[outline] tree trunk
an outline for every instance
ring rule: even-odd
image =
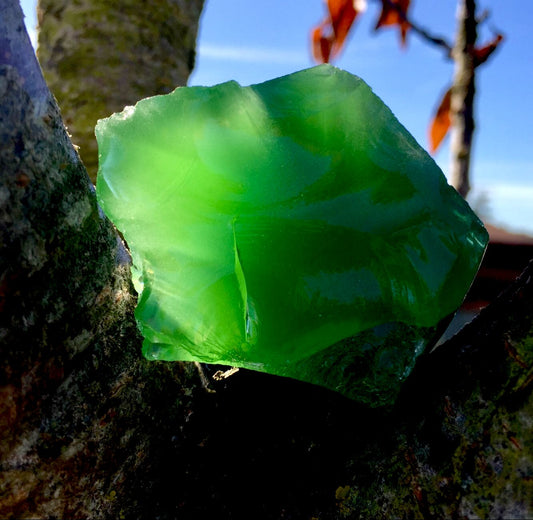
[[[325,389],[283,378],[242,370],[224,381],[211,381],[216,393],[205,391],[194,367],[188,364],[148,362],[140,358],[140,343],[132,312],[135,298],[130,285],[127,258],[113,229],[97,209],[92,188],[41,79],[22,25],[22,14],[15,0],[0,0],[0,326],[2,370],[0,377],[0,518],[96,519],[139,518],[182,519],[215,518],[293,519],[402,518],[533,518],[533,397],[533,266],[503,295],[462,333],[432,353],[421,357],[394,409],[371,411]]]
[[[477,35],[476,4],[474,0],[460,0],[458,4],[457,19],[457,31],[455,43],[452,53],[455,65],[454,79],[452,88],[451,103],[452,132],[451,145],[451,183],[463,197],[466,197],[470,189],[469,172],[474,129],[475,64],[474,52]]]
[[[151,451],[159,448],[158,428],[172,418],[172,410],[184,412],[177,402],[186,388],[194,388],[196,373],[191,384],[179,385],[180,379],[188,379],[188,369],[182,365],[150,364],[140,357],[140,340],[133,314],[136,298],[131,285],[128,253],[111,225],[98,208],[91,182],[65,130],[58,109],[44,81],[24,26],[22,12],[17,0],[0,0],[0,391],[0,518],[118,518],[124,502],[111,500],[127,480],[128,510],[138,511],[143,497],[143,481],[136,476],[148,473]],[[171,397],[155,418],[150,409],[167,400]]]
[[[114,2],[107,0],[39,0],[38,7],[39,30],[38,35],[38,55],[46,80],[57,99],[69,132],[94,183],[97,171],[97,146],[94,134],[94,128],[97,120],[119,111],[145,97],[167,93],[178,86],[185,85],[195,63],[195,47],[199,18],[204,0],[155,0],[148,2],[136,0],[122,0]]]

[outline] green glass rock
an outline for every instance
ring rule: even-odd
[[[147,358],[157,360],[185,360],[244,367],[319,384],[373,406],[391,404],[421,351],[433,340],[439,323],[458,308],[477,270],[488,238],[484,227],[465,202],[448,184],[435,163],[361,79],[329,65],[323,65],[248,87],[229,82],[212,87],[182,87],[167,95],[145,99],[98,123],[96,130],[99,148],[98,199],[105,212],[123,234],[133,255],[135,285],[140,295],[135,315],[144,338],[143,351]]]

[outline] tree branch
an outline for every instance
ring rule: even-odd
[[[458,9],[458,24],[456,42],[452,53],[455,64],[455,69],[451,100],[452,137],[451,142],[451,183],[464,198],[470,191],[469,174],[471,151],[475,125],[474,120],[475,72],[475,47],[477,36],[477,23],[475,13],[476,5],[474,0],[461,0]]]

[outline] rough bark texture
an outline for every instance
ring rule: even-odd
[[[202,387],[194,364],[147,362],[140,357],[140,344],[132,313],[135,297],[128,282],[128,265],[112,228],[98,211],[88,179],[70,143],[51,98],[29,92],[27,79],[39,71],[34,59],[30,68],[5,60],[23,23],[17,2],[0,0],[0,245],[0,359],[0,518],[120,519],[125,518],[196,519],[200,518],[247,519],[533,518],[533,265],[507,292],[456,338],[420,360],[394,409],[369,410],[324,389],[290,380],[242,370],[224,381],[212,382],[215,394]]]
[[[93,132],[97,119],[106,117],[147,96],[167,93],[181,85],[185,85],[194,65],[196,37],[203,0],[156,0],[152,1],[126,0],[115,1],[105,0],[39,0],[38,7],[39,30],[38,37],[38,55],[46,80],[57,100],[74,143],[80,147],[80,154],[93,182],[97,172],[97,147]]]
[[[454,79],[452,88],[451,107],[452,136],[451,141],[451,183],[463,197],[466,197],[470,189],[469,172],[474,129],[475,64],[474,52],[477,35],[476,4],[474,0],[460,0],[458,4],[457,19],[457,31],[455,43],[452,53],[455,65]]]
[[[152,386],[169,388],[184,369],[179,365],[150,365],[140,358],[140,343],[132,312],[135,298],[130,281],[128,256],[111,225],[99,211],[88,176],[66,133],[57,107],[46,87],[25,30],[18,2],[0,0],[0,405],[0,518],[101,518],[108,511],[113,478],[126,468],[143,465],[142,441],[128,445],[128,428],[114,430],[115,436],[105,428],[106,417],[113,417],[113,402],[124,402],[124,409],[134,408],[136,420],[143,423],[142,432],[157,427],[157,421],[146,423],[146,407],[139,388],[146,387],[149,400],[153,397]],[[124,382],[133,383],[130,392],[122,392]],[[121,459],[121,450],[126,445],[127,455]]]

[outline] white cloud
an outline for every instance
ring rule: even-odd
[[[533,185],[508,184],[506,183],[490,183],[481,187],[482,191],[483,189],[497,197],[513,199],[514,201],[527,202],[533,206]]]
[[[478,159],[474,161],[474,168],[479,175],[496,182],[502,179],[509,181],[510,178],[516,177],[533,180],[533,162],[527,159],[521,160],[509,160],[503,159],[486,161],[488,160]],[[509,185],[509,182],[504,183]]]

